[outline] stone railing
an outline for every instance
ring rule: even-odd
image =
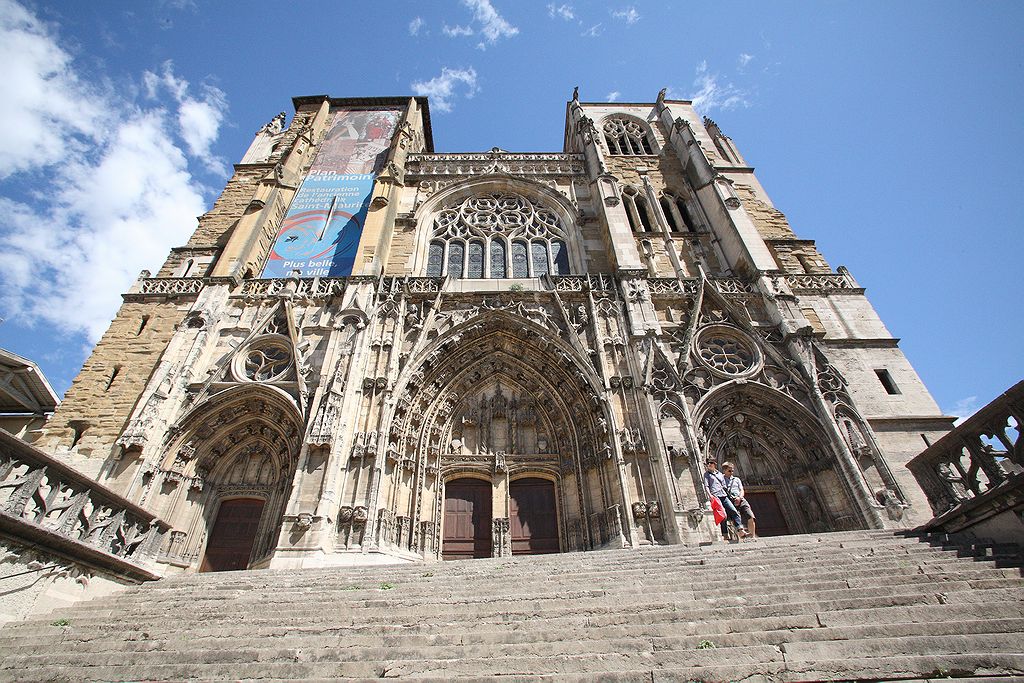
[[[810,292],[846,290],[851,291],[862,291],[858,285],[844,269],[840,268],[841,272],[833,274],[801,274],[785,275],[785,281],[794,292]]]
[[[452,176],[475,175],[490,173],[504,173],[512,175],[540,175],[563,176],[581,174],[584,169],[584,159],[582,155],[549,153],[512,153],[500,151],[493,151],[484,153],[438,154],[413,154],[408,157],[406,175],[417,176]]]
[[[716,277],[709,280],[720,293],[728,295],[747,295],[755,293],[753,287],[750,283],[738,278],[724,277]]]
[[[406,281],[409,292],[413,294],[435,293],[440,291],[446,279],[438,277],[409,277]]]
[[[683,295],[691,295],[695,294],[697,290],[698,280],[694,278],[682,280],[675,278],[648,278],[648,287],[652,295],[670,295],[674,294]]]
[[[201,278],[142,278],[138,291],[129,293],[147,295],[164,295],[169,296],[198,294],[203,288],[206,282]]]
[[[159,577],[147,568],[152,564],[168,530],[168,525],[150,513],[7,432],[0,430],[0,532],[35,547],[103,568],[134,580],[150,580]]]
[[[1024,472],[1024,380],[980,410],[909,462],[907,466],[914,475],[927,496],[934,514],[940,515],[996,489],[1007,480]]]
[[[312,278],[288,278],[247,280],[242,284],[241,295],[250,300],[272,298],[283,294],[305,299],[327,299],[339,296],[343,293],[347,278],[340,278],[316,277]]]

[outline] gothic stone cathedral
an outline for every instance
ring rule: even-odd
[[[434,153],[427,99],[298,97],[290,126],[282,113],[260,131],[220,196],[185,246],[174,249],[155,277],[144,271],[54,416],[34,437],[35,443],[166,520],[172,527],[158,558],[163,572],[307,566],[593,550],[653,544],[693,544],[718,538],[701,478],[707,456],[735,460],[764,534],[912,526],[930,517],[928,503],[904,463],[951,427],[848,271],[831,269],[811,240],[797,238],[729,137],[685,102],[661,95],[653,103],[567,103],[562,153]]]

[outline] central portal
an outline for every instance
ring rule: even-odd
[[[223,501],[219,508],[206,550],[200,571],[222,571],[243,570],[248,568],[258,528],[265,502],[260,499],[233,499]]]
[[[442,557],[447,560],[492,557],[491,527],[492,523],[492,483],[480,479],[464,478],[448,482],[445,487],[444,530]]]
[[[511,542],[513,555],[559,553],[554,483],[548,480],[540,478],[523,478],[512,481],[509,488]]]

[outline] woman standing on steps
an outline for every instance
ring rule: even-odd
[[[709,495],[720,500],[728,518],[721,521],[721,530],[723,539],[729,539],[727,520],[731,519],[734,523],[738,533],[741,538],[746,536],[746,531],[743,526],[740,514],[731,501],[727,492],[725,479],[721,473],[717,471],[717,460],[709,458],[706,462],[706,471],[704,475],[705,484]]]
[[[735,468],[732,462],[724,462],[722,466],[723,482],[726,493],[730,501],[740,513],[746,525],[747,535],[751,538],[756,538],[756,518],[750,505],[746,499],[741,479],[734,475]]]

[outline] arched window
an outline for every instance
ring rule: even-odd
[[[432,240],[428,248],[428,256],[426,274],[429,277],[441,277],[443,270],[443,262],[445,247],[444,241],[436,240]]]
[[[632,186],[626,186],[622,192],[623,202],[631,228],[635,232],[650,232],[655,230],[657,223],[652,214],[644,194]]]
[[[511,193],[480,193],[442,210],[436,216],[433,223],[433,237],[428,246],[426,274],[432,277],[448,276],[458,278],[520,278],[539,277],[545,274],[569,274],[568,253],[564,239],[565,234],[558,217],[554,212],[522,195]]]
[[[697,232],[697,224],[687,203],[683,198],[671,192],[663,192],[660,202],[671,229],[675,232]]]
[[[465,243],[459,240],[454,240],[449,244],[448,261],[448,275],[455,278],[462,278],[464,270],[465,248]]]
[[[606,120],[603,127],[604,135],[608,150],[610,155],[649,155],[653,154],[651,142],[648,137],[645,125],[638,120],[624,117],[615,117]]]
[[[484,277],[484,244],[482,240],[474,240],[470,242],[468,252],[468,266],[467,277],[479,279]]]

